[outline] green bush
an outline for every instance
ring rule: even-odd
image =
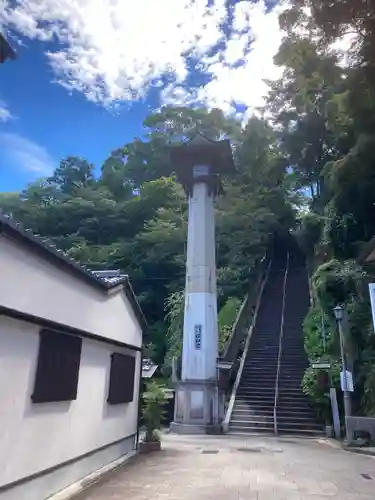
[[[183,330],[185,294],[183,290],[169,295],[166,301],[165,308],[166,313],[165,320],[168,325],[167,336],[167,349],[162,370],[163,376],[170,377],[172,373],[172,361],[173,357],[180,357],[182,352]]]
[[[341,261],[334,259],[322,265],[316,271],[312,279],[315,300],[314,308],[310,310],[304,321],[305,349],[310,360],[326,359],[340,360],[339,336],[332,309],[338,304],[343,304],[347,317],[344,322],[345,350],[349,363],[353,368],[355,391],[352,397],[353,411],[368,415],[375,415],[375,336],[373,330],[368,290],[368,282],[372,279],[363,268],[353,261]],[[318,386],[315,372],[308,368],[305,375],[303,383],[304,392],[310,396],[317,406],[324,414],[329,406],[329,400],[325,398]],[[322,316],[324,320],[325,344],[324,346],[322,331]]]
[[[229,297],[223,306],[220,310],[218,315],[219,337],[219,352],[221,352],[225,345],[230,335],[238,314],[241,307],[241,301],[237,298]]]
[[[322,217],[317,214],[313,212],[309,212],[303,216],[301,220],[299,229],[296,233],[298,243],[301,248],[308,256],[314,253],[314,249],[319,240],[322,230],[323,225],[323,221]]]
[[[304,347],[309,359],[313,361],[319,359],[327,353],[331,353],[335,351],[335,340],[337,339],[336,326],[331,317],[324,313],[318,303],[315,307],[311,308],[305,318],[303,326],[304,336]]]
[[[143,417],[146,428],[146,432],[144,440],[147,442],[154,442],[160,440],[159,429],[160,431],[162,420],[166,413],[164,409],[164,405],[166,401],[165,388],[152,380],[147,383],[146,390],[143,395]]]
[[[362,407],[364,414],[370,416],[375,417],[375,358],[370,366],[368,366],[368,372],[366,376],[364,384],[364,388],[362,400]]]
[[[338,304],[344,305],[350,302],[352,298],[356,297],[358,284],[362,281],[366,274],[360,266],[353,261],[345,261],[341,262],[336,259],[332,260],[318,267],[312,279],[314,290],[318,299],[322,307],[328,314],[332,316],[333,308]]]
[[[331,417],[330,402],[329,394],[327,389],[319,387],[318,381],[319,371],[310,367],[305,372],[302,383],[302,387],[304,394],[308,395],[315,404],[317,412],[323,417],[326,422],[329,422]],[[332,382],[332,386],[338,388],[340,387],[340,362],[330,357],[326,357],[325,360],[331,363],[331,367],[328,371],[328,374]]]

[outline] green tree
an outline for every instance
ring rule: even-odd
[[[85,159],[70,156],[61,161],[59,166],[55,170],[49,181],[54,184],[60,189],[62,193],[72,195],[76,189],[89,185],[94,182],[94,176],[93,174],[94,166],[88,163]]]
[[[230,178],[222,180],[225,194],[216,200],[218,285],[220,314],[225,316],[230,304],[241,302],[246,294],[249,276],[258,265],[267,247],[270,236],[281,226],[288,228],[294,226],[297,200],[293,187],[293,175],[287,173],[284,153],[280,151],[278,135],[264,120],[253,117],[243,128],[237,120],[226,117],[221,110],[188,109],[167,107],[149,116],[144,123],[144,134],[111,153],[103,164],[98,176],[94,177],[94,166],[82,158],[68,157],[61,162],[51,177],[32,183],[19,194],[4,195],[0,196],[0,208],[11,213],[27,227],[51,240],[60,248],[92,269],[119,269],[130,276],[131,281],[150,326],[155,361],[168,367],[172,354],[181,350],[182,321],[188,209],[186,195],[174,176],[170,160],[170,146],[201,133],[213,139],[228,137],[232,140],[237,172]],[[225,322],[225,328],[230,328],[233,317]]]

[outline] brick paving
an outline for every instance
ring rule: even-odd
[[[324,440],[289,438],[261,437],[257,436],[241,438],[230,436],[180,436],[166,434],[163,441],[163,452],[146,455],[140,455],[83,492],[75,500],[258,500],[308,500],[329,499],[352,500],[373,500],[375,496],[375,457],[357,455],[344,451]]]

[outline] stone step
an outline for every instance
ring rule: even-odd
[[[292,398],[299,399],[308,400],[308,396],[304,394],[302,390],[298,392],[289,393],[286,391],[279,391],[279,401],[280,403],[285,400],[288,400]]]
[[[239,438],[244,438],[248,439],[250,437],[259,437],[267,435],[274,435],[273,430],[267,429],[261,430],[255,429],[251,430],[247,429],[236,429],[238,428],[231,429],[229,426],[228,434],[234,437]]]
[[[269,395],[269,393],[274,392],[276,391],[275,384],[270,384],[268,387],[267,385],[261,386],[260,384],[255,386],[243,385],[240,384],[239,388],[238,386],[237,394],[257,394],[261,395],[262,394]]]
[[[301,386],[302,378],[298,377],[290,376],[283,376],[283,379],[280,375],[279,378],[279,382],[280,386],[287,386],[294,385],[294,386],[299,388],[300,390]]]
[[[237,410],[245,413],[248,412],[267,412],[274,409],[274,402],[259,404],[256,402],[247,403],[240,401],[235,403],[233,411]],[[281,407],[277,406],[277,410],[278,414],[283,415],[288,415],[294,412],[304,415],[315,415],[313,408],[309,406],[298,405],[294,406],[292,405],[288,407]]]
[[[274,403],[275,396],[275,392],[260,393],[238,392],[237,393],[237,398],[245,403],[253,401],[255,402],[257,401],[272,402]]]
[[[262,382],[267,383],[271,383],[271,385],[275,386],[276,380],[276,374],[266,373],[267,376],[261,377],[260,375],[252,373],[246,373],[241,377],[241,381],[239,381],[243,383],[247,383],[251,382],[259,387],[258,383]]]
[[[260,367],[267,368],[271,368],[275,370],[277,370],[277,358],[273,358],[265,356],[263,357],[258,356],[254,357],[249,357],[246,363],[250,363],[252,365],[257,365]]]
[[[276,377],[274,377],[267,379],[260,379],[255,376],[249,376],[241,379],[240,386],[241,387],[255,387],[259,390],[263,387],[270,387],[275,388],[276,381]]]
[[[258,411],[268,410],[271,407],[273,411],[274,404],[274,401],[267,402],[261,401],[256,401],[248,402],[241,400],[236,400],[234,408],[248,410],[246,409],[252,408]]]
[[[262,369],[264,370],[259,370],[254,366],[250,367],[244,367],[242,372],[242,376],[250,375],[257,376],[259,380],[260,380],[267,377],[271,377],[275,378],[277,373],[277,368],[275,367],[270,367],[266,366]]]
[[[249,409],[245,410],[234,408],[231,416],[231,420],[244,420],[248,421],[253,420],[258,420],[263,421],[264,417],[268,421],[269,418],[273,418],[274,414],[273,408],[269,408],[260,410]],[[278,411],[276,413],[278,421],[283,422],[287,422],[291,423],[296,422],[309,422],[316,423],[316,416],[313,411],[303,412],[302,411],[291,413],[290,411],[285,413]]]
[[[239,388],[238,386],[238,391],[247,392],[254,392],[271,391],[275,391],[275,381],[271,381],[270,383],[263,382],[258,384],[255,384],[254,379],[251,383],[250,379],[249,381],[243,381],[243,383],[240,383]]]
[[[270,418],[272,419],[268,421],[254,420],[250,421],[240,420],[231,420],[230,425],[231,428],[235,427],[239,428],[269,428],[273,429],[274,423],[273,418]]]
[[[304,404],[301,402],[295,402],[291,401],[290,404],[285,404],[281,406],[278,403],[277,407],[277,411],[285,413],[294,412],[292,411],[304,412],[308,413],[311,412],[315,413],[313,406],[309,405],[309,403]]]
[[[274,395],[267,396],[265,395],[238,395],[238,402],[242,404],[254,404],[254,405],[259,403],[261,406],[265,406],[274,405]]]
[[[240,416],[244,418],[250,418],[255,415],[273,416],[273,404],[271,407],[271,404],[268,408],[263,406],[262,407],[254,408],[255,407],[248,408],[244,408],[236,406],[233,409],[232,414],[232,418],[234,418],[234,416]]]
[[[276,380],[277,371],[278,370],[274,369],[267,368],[262,372],[256,370],[246,369],[243,370],[242,375],[243,378],[250,377],[256,377],[257,380],[269,379],[270,380]]]
[[[281,384],[279,384],[279,392],[280,396],[287,393],[288,394],[293,394],[291,395],[298,394],[303,394],[302,389],[301,387],[288,387],[284,386]]]
[[[270,434],[274,432],[274,427],[272,423],[272,426],[267,426],[259,427],[261,426],[245,427],[239,426],[235,425],[235,426],[230,425],[228,434],[240,436],[243,435],[247,436],[249,435]]]
[[[250,415],[246,415],[242,413],[233,413],[231,417],[231,423],[234,425],[238,425],[253,423],[257,424],[262,423],[269,423],[274,421],[273,413],[271,414],[264,415],[256,414]]]
[[[314,425],[316,425],[316,418],[315,414],[312,418],[308,414],[296,413],[281,414],[278,412],[276,412],[277,420],[278,422],[290,424],[297,424],[297,425],[305,423],[310,423]]]
[[[311,437],[318,437],[323,436],[325,435],[324,428],[310,429],[293,429],[281,427],[278,426],[277,430],[279,435],[287,436],[290,435],[296,436]]]
[[[279,431],[295,432],[297,431],[301,432],[302,431],[322,431],[322,426],[314,421],[310,420],[298,422],[290,422],[277,420],[277,426]]]

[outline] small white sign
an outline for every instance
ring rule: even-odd
[[[331,367],[330,363],[326,363],[320,362],[322,363],[316,362],[318,363],[312,363],[311,367],[314,369],[330,369]]]
[[[348,392],[354,392],[354,386],[352,373],[350,371],[346,370],[346,378],[344,377],[344,373],[342,370],[340,373],[340,380],[341,390],[344,391],[346,390]],[[347,384],[347,388],[345,388],[345,381]]]
[[[193,177],[195,178],[204,177],[209,175],[209,166],[207,165],[195,165],[193,168]]]
[[[370,283],[369,286],[369,290],[371,306],[372,315],[374,331],[375,333],[375,283]]]
[[[202,325],[195,325],[195,349],[200,350],[201,348],[202,330]]]

